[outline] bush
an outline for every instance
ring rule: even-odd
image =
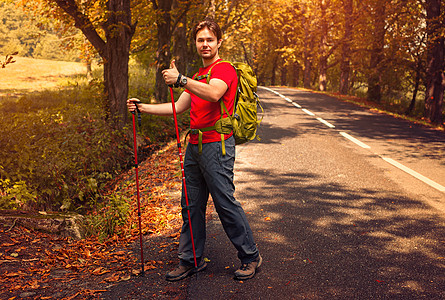
[[[3,102],[0,108],[0,122],[8,125],[0,127],[0,174],[2,195],[1,207],[29,208],[46,210],[73,209],[75,204],[84,204],[96,197],[103,184],[127,164],[129,151],[128,140],[124,131],[115,130],[105,121],[100,95],[95,88],[70,87],[61,91],[48,91],[23,97],[17,101],[9,100]]]
[[[86,217],[86,236],[97,235],[102,240],[117,233],[117,228],[118,228],[126,223],[130,210],[130,199],[126,196],[119,192],[105,196],[103,203],[99,203],[94,211]]]
[[[58,91],[48,91],[26,95],[18,100],[10,99],[3,100],[0,104],[0,121],[4,126],[0,126],[0,208],[42,210],[76,210],[81,213],[101,200],[104,186],[117,174],[133,165],[134,161],[131,124],[122,130],[114,130],[105,118],[100,84],[89,85],[85,83],[71,86]],[[174,121],[172,117],[161,117],[144,115],[142,119],[142,128],[138,130],[138,135],[141,139],[138,156],[139,161],[175,137]],[[188,114],[179,117],[179,125],[185,129],[189,123]]]

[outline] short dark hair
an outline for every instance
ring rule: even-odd
[[[193,33],[193,38],[196,42],[196,37],[199,31],[204,30],[202,29],[207,28],[212,32],[213,32],[216,37],[218,41],[222,39],[222,34],[221,30],[219,26],[212,18],[208,17],[206,17],[203,21],[199,22],[194,28]]]

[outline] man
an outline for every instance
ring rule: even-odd
[[[175,281],[180,280],[194,273],[204,270],[207,265],[203,258],[206,233],[206,207],[210,192],[214,203],[215,207],[225,231],[232,243],[238,251],[238,256],[241,261],[241,266],[235,273],[235,279],[244,280],[254,277],[256,270],[262,263],[262,259],[254,242],[252,232],[240,203],[234,199],[233,169],[235,157],[235,140],[231,133],[223,136],[214,130],[203,132],[200,139],[197,133],[192,133],[185,153],[184,167],[193,235],[195,244],[195,252],[198,265],[195,269],[193,250],[184,192],[181,199],[183,222],[179,245],[179,266],[165,276],[168,281]],[[165,83],[169,85],[177,85],[187,88],[175,103],[177,112],[182,113],[190,108],[190,129],[200,129],[212,126],[221,118],[221,108],[219,100],[223,101],[231,114],[233,110],[237,86],[237,73],[229,63],[220,63],[219,51],[222,41],[222,36],[220,28],[212,19],[206,19],[194,27],[193,35],[197,50],[203,61],[203,66],[196,76],[206,75],[211,68],[211,78],[207,84],[206,78],[197,80],[181,75],[178,71],[173,60],[169,69],[163,71]],[[173,111],[170,102],[160,104],[137,104],[141,112],[158,115],[171,115]],[[130,111],[135,111],[137,98],[132,98],[127,101],[127,105]],[[199,140],[203,141],[200,146]]]

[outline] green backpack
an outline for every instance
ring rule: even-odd
[[[223,101],[220,100],[221,112],[221,118],[216,122],[214,126],[198,129],[191,129],[190,133],[199,134],[199,153],[202,153],[202,133],[206,131],[215,130],[221,134],[222,147],[223,155],[225,155],[224,134],[229,134],[233,131],[236,145],[245,143],[255,138],[260,139],[257,135],[257,129],[262,119],[258,120],[257,108],[264,112],[261,106],[258,95],[256,94],[257,88],[257,79],[252,69],[248,64],[239,62],[232,63],[227,61],[221,61],[211,67],[206,75],[197,76],[196,80],[201,80],[205,78],[209,84],[212,68],[219,63],[230,63],[236,70],[238,79],[238,83],[234,106],[233,115],[230,115]],[[225,111],[228,117],[222,118]]]

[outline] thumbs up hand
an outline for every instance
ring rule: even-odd
[[[170,65],[170,69],[166,69],[162,71],[163,77],[166,84],[171,86],[172,85],[176,84],[177,80],[178,80],[179,72],[176,67],[175,62],[173,59]]]
[[[170,65],[170,69],[176,69],[177,70],[175,63],[175,60],[172,60]]]

